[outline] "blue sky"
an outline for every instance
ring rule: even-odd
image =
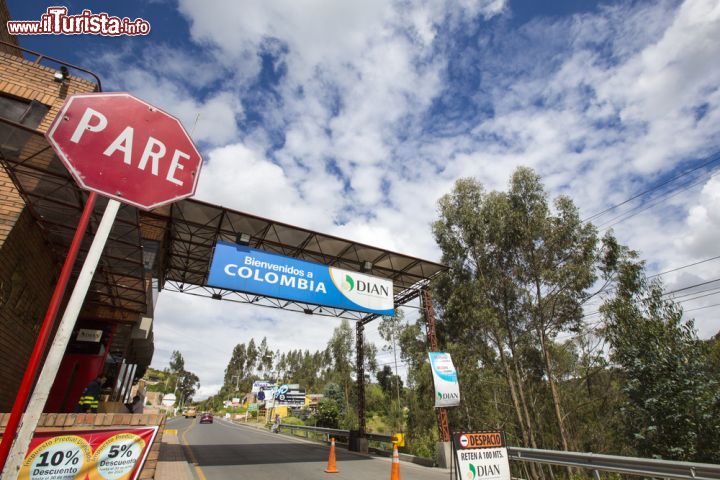
[[[440,258],[428,225],[436,218],[436,202],[459,177],[475,176],[490,189],[503,189],[516,166],[527,165],[541,173],[551,194],[571,194],[586,217],[704,161],[720,149],[720,3],[708,0],[629,2],[502,0],[344,2],[331,0],[240,2],[233,0],[146,1],[67,2],[71,14],[84,9],[149,20],[153,29],[148,37],[104,38],[90,36],[21,38],[22,45],[94,70],[102,77],[105,90],[126,90],[177,115],[192,133],[207,158],[198,193],[200,199],[434,260]],[[338,322],[166,294],[160,297],[156,323],[156,365],[163,366],[174,347],[184,352],[190,368],[200,373],[204,394],[216,387],[234,344],[266,335],[275,348],[322,348]],[[658,191],[658,204],[617,224],[613,219],[638,202],[598,218],[597,224],[612,225],[621,240],[641,252],[655,272],[718,255],[720,182],[713,174],[714,163],[688,177],[695,185],[664,197],[676,183]],[[669,289],[719,277],[718,261],[662,276]],[[15,20],[37,20],[48,4],[9,0],[10,13]],[[717,307],[692,312],[702,337],[720,330]],[[281,333],[300,324],[308,336],[301,346]],[[712,295],[683,305],[690,310],[718,302]],[[197,327],[201,310],[204,327]]]

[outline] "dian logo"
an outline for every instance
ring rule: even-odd
[[[349,275],[345,275],[345,280],[343,284],[343,289],[348,292],[352,291],[355,287],[355,282],[353,278]]]

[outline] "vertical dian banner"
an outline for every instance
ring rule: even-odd
[[[457,478],[461,480],[511,480],[510,470],[504,433],[499,431],[484,432],[459,432],[453,433],[453,448],[455,452]]]
[[[29,452],[19,472],[18,480],[133,480],[138,478],[158,430],[158,426],[108,430],[93,430],[66,432],[37,432],[30,443]]]
[[[460,403],[460,394],[457,373],[449,353],[441,352],[429,352],[430,365],[432,370],[435,389],[435,407],[445,407],[458,406]]]

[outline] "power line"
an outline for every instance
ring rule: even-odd
[[[622,222],[656,206],[670,199],[691,188],[706,182],[707,179],[715,177],[720,172],[716,172],[707,178],[704,177],[697,181],[689,184],[674,191],[670,190],[663,195],[659,196],[648,204],[641,204],[609,220],[604,222],[597,226],[600,229],[606,230]]]
[[[682,269],[701,264],[711,261],[715,260],[720,259],[720,255],[716,256],[699,261],[690,264],[684,265],[668,270],[649,276],[646,278],[652,278],[674,272]]]
[[[713,307],[720,306],[720,303],[716,303],[716,304],[709,305],[701,307],[699,307],[687,310],[684,310],[685,313],[689,312],[694,311],[705,309]]]
[[[716,278],[716,279],[708,281],[703,282],[696,284],[681,288],[668,292],[664,292],[663,295],[664,296],[670,295],[678,292],[687,290],[701,286],[707,285],[713,283],[720,281],[720,278]]]
[[[716,291],[720,291],[720,287],[713,287],[711,288],[705,289],[697,291],[691,292],[676,296],[673,297],[673,300],[679,299],[685,297],[702,293]]]
[[[685,287],[668,292],[663,293],[663,296],[667,296],[682,291],[688,290],[720,281],[720,277],[716,279],[699,283]],[[687,295],[694,295],[706,292],[712,292],[710,291],[720,290],[720,287],[714,287],[714,288],[703,290],[704,291],[691,292],[687,294],[676,297],[681,298]],[[599,310],[584,314],[580,319],[589,318],[589,317],[601,314],[601,310]],[[703,298],[702,297],[698,297],[682,300],[677,300],[673,299],[674,303],[682,304],[682,303],[693,300],[699,298]],[[704,296],[715,295],[714,294],[702,295]],[[715,293],[720,293],[719,291]]]
[[[609,207],[599,212],[598,212],[583,220],[583,222],[588,222],[620,207],[636,199],[653,192],[664,186],[669,184],[680,178],[684,177],[713,163],[720,160],[720,152],[716,152],[711,155],[709,160],[696,167],[693,168],[673,177],[651,188],[637,194],[615,205]]]
[[[717,291],[713,293],[709,293],[702,295],[701,295],[687,299],[677,303],[683,303],[696,300],[702,298],[715,295],[720,294],[720,291]]]

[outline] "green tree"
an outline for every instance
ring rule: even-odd
[[[185,371],[180,373],[178,385],[177,389],[178,403],[182,405],[186,405],[190,403],[194,394],[200,386],[199,377],[195,374],[189,371]]]
[[[573,202],[568,196],[558,196],[554,203],[554,213],[549,207],[546,194],[538,175],[529,169],[520,168],[513,174],[508,198],[513,214],[513,229],[518,241],[514,252],[517,256],[517,279],[522,286],[524,307],[529,314],[531,323],[541,350],[562,446],[565,450],[569,449],[568,436],[564,423],[564,415],[551,355],[550,343],[560,331],[579,329],[583,315],[582,306],[588,295],[588,290],[596,280],[597,245],[598,241],[595,227],[589,223],[583,223]]]
[[[345,397],[341,388],[338,384],[334,383],[329,383],[324,386],[323,393],[324,398],[331,399],[335,401],[337,405],[343,405],[345,402]]]
[[[169,369],[172,374],[177,374],[185,371],[184,364],[185,366],[183,355],[178,351],[176,350],[172,352],[171,357],[169,364]]]
[[[720,442],[720,407],[719,378],[712,370],[706,342],[698,341],[692,321],[682,321],[682,309],[664,297],[660,281],[648,281],[641,263],[632,255],[623,263],[616,293],[600,308],[606,320],[605,334],[610,347],[611,359],[622,371],[622,389],[626,396],[626,402],[622,408],[622,431],[627,441],[636,448],[639,455],[678,460],[717,463],[720,459],[717,446]]]
[[[338,405],[334,400],[323,398],[318,404],[318,408],[315,416],[316,422],[316,426],[327,428],[338,428],[340,414]]]
[[[433,232],[449,270],[438,278],[432,287],[439,314],[437,330],[441,348],[453,353],[460,375],[464,406],[451,413],[451,421],[484,425],[503,424],[511,434],[517,434],[526,446],[569,449],[573,437],[566,425],[569,413],[564,407],[563,389],[574,390],[575,371],[567,372],[566,367],[579,368],[574,349],[555,344],[559,332],[580,330],[584,304],[599,293],[591,289],[600,274],[605,282],[599,286],[602,292],[612,281],[613,271],[602,255],[605,239],[601,246],[594,226],[580,220],[577,209],[570,198],[561,195],[550,202],[538,175],[524,167],[513,172],[507,192],[487,191],[474,179],[458,179],[453,190],[439,200],[439,218],[433,225]],[[487,384],[507,386],[504,392],[489,391]],[[478,363],[486,370],[481,374],[474,372]],[[490,411],[487,405],[498,405],[497,411]]]
[[[382,372],[377,372],[376,376],[381,385],[385,394],[393,406],[392,416],[393,418],[395,431],[401,431],[402,425],[398,422],[402,421],[402,410],[401,396],[402,382],[398,374],[398,345],[399,337],[405,325],[403,310],[396,310],[395,316],[383,316],[378,327],[378,331],[381,337],[385,342],[382,348],[382,351],[393,354],[393,366],[395,374],[391,374],[391,367],[385,365]]]
[[[258,358],[259,353],[255,343],[254,338],[251,338],[247,345],[246,352],[246,360],[245,371],[247,375],[254,374],[256,369]]]
[[[246,347],[244,343],[235,345],[231,357],[225,370],[224,379],[224,391],[229,392],[235,392],[240,381],[246,377],[245,371],[247,359],[246,354]]]
[[[346,412],[350,411],[350,392],[353,382],[351,374],[354,370],[353,364],[354,342],[354,333],[349,324],[348,320],[343,319],[340,325],[336,327],[330,340],[328,346],[331,353],[334,379],[343,389],[345,403],[343,411]]]
[[[399,376],[394,374],[393,369],[388,365],[384,365],[382,369],[376,372],[376,378],[381,389],[384,394],[388,399],[393,399],[397,395],[399,398],[399,393],[403,386],[402,380]]]

